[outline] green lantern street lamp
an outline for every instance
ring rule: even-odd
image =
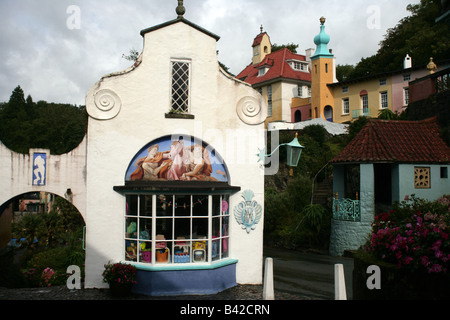
[[[297,167],[302,152],[304,148],[299,142],[298,139],[298,133],[296,133],[296,135],[294,139],[289,143],[279,145],[271,154],[267,155],[265,153],[265,149],[261,150],[258,151],[260,151],[258,155],[259,159],[258,162],[260,161],[265,162],[265,158],[268,157],[272,156],[280,147],[285,146],[287,147],[287,165],[291,167]]]

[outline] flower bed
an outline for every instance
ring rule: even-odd
[[[389,283],[391,292],[396,292],[393,298],[409,297],[414,298],[419,296],[425,298],[424,294],[430,294],[429,298],[434,298],[440,292],[450,291],[447,286],[443,291],[445,282],[448,287],[450,274],[450,244],[449,239],[450,227],[450,196],[443,196],[439,200],[431,202],[416,198],[414,195],[397,204],[390,212],[377,215],[374,222],[371,237],[363,250],[365,254],[360,254],[355,261],[355,278],[367,279],[368,275],[362,277],[361,273],[366,271],[367,266],[371,264],[379,265],[382,270],[382,282]],[[397,285],[414,292],[401,294]],[[379,290],[386,296],[386,290]]]

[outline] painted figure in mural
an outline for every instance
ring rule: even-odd
[[[34,177],[33,184],[36,185],[42,185],[44,184],[45,170],[45,161],[43,157],[39,155],[34,160],[34,166],[37,168],[33,171],[35,179]]]
[[[149,147],[147,156],[138,159],[135,163],[136,168],[130,176],[130,181],[166,181],[218,181],[216,178],[212,177],[213,169],[209,151],[206,147],[201,144],[194,144],[186,147],[183,139],[171,141],[170,150],[166,151],[161,151],[157,143]],[[216,173],[222,175],[226,178],[226,173],[221,170]]]
[[[170,150],[169,154],[164,154],[163,157],[171,160],[171,165],[167,173],[167,180],[180,180],[185,172],[186,174],[186,168],[184,158],[184,140],[179,140],[177,141],[173,141]]]
[[[131,180],[150,180],[148,181],[160,180],[160,177],[165,175],[170,164],[170,160],[165,160],[164,156],[168,152],[159,152],[159,145],[152,145],[148,150],[148,156],[137,160],[136,164],[137,168],[135,172],[131,176]]]
[[[188,181],[192,180],[211,181],[217,181],[215,178],[211,177],[212,167],[208,150],[199,144],[194,144],[196,145],[186,148],[185,165],[187,172],[182,175],[182,180],[186,180]]]

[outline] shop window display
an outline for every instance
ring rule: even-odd
[[[125,260],[148,264],[184,264],[207,263],[213,262],[228,258],[228,246],[229,242],[228,229],[229,222],[228,195],[136,195],[126,195],[125,236]]]

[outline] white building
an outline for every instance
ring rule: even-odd
[[[219,67],[216,46],[219,37],[185,19],[183,6],[177,9],[178,18],[142,31],[144,42],[143,51],[134,66],[124,71],[105,76],[90,89],[86,98],[86,107],[90,117],[87,136],[86,263],[85,288],[103,287],[102,274],[105,263],[125,261],[138,267],[138,280],[133,292],[155,295],[164,295],[194,293],[205,294],[216,293],[238,284],[262,284],[263,243],[264,172],[258,163],[257,151],[265,145],[264,121],[267,115],[267,107],[260,94],[250,86],[230,76]]]

